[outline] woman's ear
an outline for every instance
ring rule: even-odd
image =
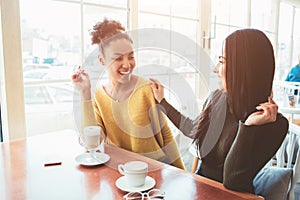
[[[104,59],[102,55],[98,55],[98,60],[104,67],[105,65]]]

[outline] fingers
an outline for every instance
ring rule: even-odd
[[[73,82],[77,82],[81,81],[85,79],[89,79],[89,76],[81,66],[78,66],[76,70],[72,76],[71,77],[71,78]]]
[[[150,81],[153,83],[157,84],[158,85],[162,85],[157,79],[151,78],[150,77]]]
[[[157,80],[153,78],[150,78],[151,83],[151,87],[154,89],[161,90],[159,89],[163,89],[163,85]]]
[[[259,112],[262,114],[266,121],[267,121],[271,122],[276,121],[277,114],[278,108],[279,107],[275,104],[271,103],[264,103],[256,107],[258,111],[259,110],[263,112]]]
[[[152,82],[151,85],[150,85],[153,91],[156,92],[158,89],[156,84]]]
[[[151,84],[151,86],[153,90],[157,90],[158,88],[158,86],[156,82],[158,80],[156,80],[152,78],[150,78]]]
[[[268,102],[274,104],[276,104],[274,100],[270,97],[268,97]]]
[[[159,83],[159,81],[158,80],[153,78],[149,78],[150,80],[150,81]]]
[[[74,83],[77,79],[78,74],[76,73],[75,73],[71,76],[71,79]]]

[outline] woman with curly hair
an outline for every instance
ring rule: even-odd
[[[126,32],[124,28],[119,22],[112,20],[105,19],[93,26],[91,33],[92,44],[98,45],[99,49],[98,61],[103,65],[107,67],[108,78],[109,80],[107,84],[97,88],[92,98],[91,87],[89,76],[84,70],[79,70],[72,75],[72,81],[80,92],[83,100],[83,126],[94,125],[99,125],[107,136],[109,142],[117,146],[133,152],[139,153],[156,160],[171,164],[184,170],[184,166],[171,131],[164,116],[157,110],[154,96],[149,81],[132,73],[136,65],[132,43],[132,40]]]

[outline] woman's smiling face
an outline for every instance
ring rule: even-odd
[[[108,73],[110,80],[114,83],[125,83],[129,81],[133,70],[134,69],[136,64],[135,61],[133,49],[132,45],[130,41],[126,39],[116,39],[118,40],[111,41],[108,46],[104,49],[104,56],[103,61],[104,65],[108,67]]]

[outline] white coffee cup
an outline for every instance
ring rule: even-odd
[[[89,151],[100,149],[101,152],[104,152],[104,140],[101,128],[100,126],[86,126],[84,129],[80,139],[82,145]]]
[[[128,163],[118,165],[118,169],[121,174],[125,176],[126,181],[129,186],[137,187],[140,186],[144,185],[148,172],[148,164],[144,162],[140,161],[129,161],[131,162],[126,162]]]

